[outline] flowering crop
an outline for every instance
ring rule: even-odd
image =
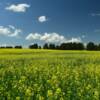
[[[91,52],[87,51],[59,51],[53,50],[55,51],[49,50],[30,50],[26,49],[20,50],[5,50],[1,49],[0,52],[0,100],[6,100],[4,99],[11,100],[99,100],[100,98],[100,52],[96,52],[92,51]]]

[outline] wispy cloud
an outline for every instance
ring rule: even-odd
[[[66,43],[70,42],[74,43],[74,42],[78,43],[83,41],[82,40],[80,37],[74,38],[76,37],[72,37],[71,39],[65,41]]]
[[[19,35],[22,31],[21,29],[18,29],[11,25],[7,26],[9,27],[0,26],[0,35],[4,36],[13,37],[18,37]]]
[[[100,13],[92,13],[89,15],[94,16],[100,16]]]
[[[30,33],[26,38],[26,40],[40,40],[41,36],[40,34],[36,33],[32,34],[34,33]]]
[[[22,4],[16,4],[18,5],[13,4],[5,8],[7,10],[15,12],[26,12],[27,8],[31,7],[30,6],[30,5],[24,3]]]
[[[59,33],[46,33],[42,34],[36,33],[30,33],[26,38],[26,40],[32,41],[35,40],[43,41],[47,43],[62,43],[66,42],[64,43],[71,42],[82,42],[82,41],[80,37],[76,38],[72,37],[71,39],[67,39],[62,35],[57,34]]]
[[[93,31],[97,33],[99,32],[100,34],[100,29],[96,29],[96,30]]]
[[[87,36],[85,35],[80,36],[83,38],[84,38]]]
[[[47,21],[48,20],[46,16],[39,16],[38,19],[38,21],[42,23]]]

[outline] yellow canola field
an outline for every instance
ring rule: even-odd
[[[100,100],[100,52],[98,51],[70,51],[50,50],[42,50],[16,49],[1,49],[0,52],[0,100],[51,100]]]

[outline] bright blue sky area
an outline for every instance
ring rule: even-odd
[[[45,42],[38,39],[28,40],[24,39],[31,33],[35,34],[36,33],[43,35],[46,32],[50,34],[51,34],[54,32],[58,34],[63,36],[68,40],[70,40],[72,38],[79,38],[85,43],[89,41],[100,43],[100,0],[3,0],[1,1],[0,2],[0,26],[2,26],[6,28],[9,28],[8,25],[12,25],[13,26],[17,29],[21,29],[22,31],[19,35],[19,37],[13,36],[15,37],[6,36],[2,35],[0,31],[0,44],[8,44],[8,45],[12,44],[16,45],[14,44],[28,45],[28,44],[37,42],[40,43]],[[12,10],[7,10],[6,7],[10,7],[12,5],[17,5],[19,4],[26,4],[30,5],[30,7],[26,7],[26,11],[24,12],[15,12]],[[47,19],[43,22],[39,22],[38,18],[42,16],[45,16]]]

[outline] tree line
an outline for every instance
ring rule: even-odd
[[[98,44],[98,45],[92,42],[90,42],[85,45],[82,43],[63,43],[59,45],[56,45],[52,43],[52,44],[45,43],[43,46],[44,47],[38,46],[37,42],[36,44],[34,44],[30,45],[29,48],[32,49],[42,49],[40,48],[47,49],[60,50],[100,50],[100,44]]]
[[[59,45],[56,45],[52,43],[52,44],[45,43],[43,46],[44,47],[38,46],[38,44],[34,44],[29,46],[30,49],[42,49],[40,48],[46,49],[59,50],[100,50],[100,44],[98,44],[98,45],[92,42],[90,42],[85,45],[82,43],[63,43]]]
[[[28,48],[31,49],[46,49],[59,50],[100,50],[100,44],[96,44],[92,42],[90,42],[85,45],[82,43],[63,43],[59,45],[56,45],[52,43],[48,44],[50,43],[45,43],[42,47],[37,44],[37,43],[31,45],[30,44]],[[18,46],[14,46],[16,47],[10,46],[1,46],[0,48],[5,48],[9,49],[13,48],[17,49],[21,49],[24,48],[20,45]]]
[[[15,47],[11,46],[0,46],[0,49],[13,49],[11,48],[20,49],[24,48],[20,45],[21,46],[13,46]]]

